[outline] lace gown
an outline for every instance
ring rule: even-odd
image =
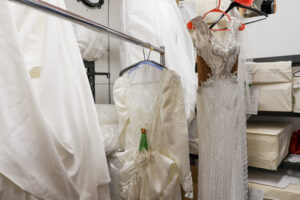
[[[188,134],[187,123],[184,106],[184,99],[182,87],[180,79],[176,73],[166,69],[162,71],[149,66],[142,66],[129,74],[125,74],[116,81],[114,88],[114,97],[115,103],[119,117],[120,139],[121,144],[125,150],[117,155],[122,165],[120,172],[120,193],[121,199],[138,200],[138,199],[147,200],[171,200],[181,199],[180,192],[180,182],[187,196],[192,198],[193,194],[192,181],[189,164]],[[139,151],[139,147],[141,138],[141,128],[148,130],[146,134],[148,139],[149,151]],[[152,77],[159,77],[159,81],[150,81],[145,84],[145,80]]]
[[[210,68],[211,72],[209,79],[203,82],[198,89],[198,98],[197,102],[198,116],[199,154],[198,200],[240,200],[247,199],[247,162],[246,139],[246,123],[243,99],[243,88],[235,74],[231,73],[232,68],[236,62],[239,51],[236,35],[240,24],[238,20],[234,18],[227,24],[231,31],[225,32],[224,42],[220,42],[211,32],[202,17],[197,17],[191,21],[196,28],[195,34],[196,36],[196,45],[198,54],[202,57]]]

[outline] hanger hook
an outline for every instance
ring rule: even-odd
[[[147,60],[149,60],[151,52],[152,50],[153,52],[153,48],[150,44],[149,49],[150,49]]]
[[[144,46],[143,49],[143,54],[144,60],[146,60],[145,51],[144,50]]]

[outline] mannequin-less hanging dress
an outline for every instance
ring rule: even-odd
[[[14,165],[6,162],[0,164],[0,172],[22,189],[21,192],[43,199],[51,200],[74,199],[86,200],[109,199],[109,191],[108,184],[110,180],[101,132],[99,126],[95,107],[80,52],[70,23],[34,10],[30,8],[10,3],[12,18],[10,25],[17,32],[18,41],[15,45],[20,44],[19,53],[8,55],[6,59],[23,60],[23,66],[15,66],[7,65],[6,68],[23,67],[23,70],[10,72],[9,76],[23,76],[28,76],[31,69],[37,67],[41,69],[41,74],[35,88],[17,91],[19,96],[11,99],[10,108],[18,118],[0,125],[2,135],[2,128],[10,125],[9,129],[5,129],[5,134],[10,136],[5,144],[0,146],[10,153],[9,157],[15,161]],[[34,99],[36,105],[39,109],[38,115],[32,118],[29,110],[32,106],[26,102],[26,96]],[[65,9],[64,0],[47,0],[46,2]],[[40,117],[47,123],[47,127],[36,118]],[[1,38],[1,44],[12,42]],[[24,102],[22,109],[15,110],[21,106],[20,102]],[[40,138],[47,133],[50,138]],[[22,154],[13,153],[17,150],[23,152]],[[32,137],[38,134],[42,136]],[[11,197],[7,199],[19,199]],[[7,115],[12,114],[7,111]],[[6,171],[2,170],[6,166]]]
[[[202,17],[198,17],[191,20],[196,29],[196,46],[198,55],[202,57],[211,70],[211,74],[207,81],[202,82],[198,90],[197,110],[198,114],[199,154],[198,196],[198,200],[243,200],[247,199],[247,162],[246,139],[246,127],[245,110],[243,100],[244,91],[236,75],[231,72],[232,69],[237,60],[239,49],[236,38],[237,32],[240,25],[239,21],[235,18],[228,22],[228,27],[232,30],[224,33],[225,37],[222,42],[217,39],[208,28]]]
[[[6,1],[0,1],[0,22],[1,26],[0,33],[0,57],[1,61],[0,68],[0,200],[39,200],[37,199],[57,200],[66,199],[79,200],[80,196],[58,154],[58,149],[63,149],[62,145],[57,139],[53,137],[53,130],[42,113],[37,100],[34,96],[24,58],[18,44],[16,32],[11,18],[13,13],[11,13]]]
[[[114,99],[119,117],[120,137],[120,142],[125,150],[117,155],[122,164],[120,172],[120,193],[121,199],[136,200],[155,200],[160,199],[164,200],[177,199],[181,199],[180,192],[180,182],[184,189],[187,197],[193,197],[192,181],[189,162],[188,133],[186,116],[185,114],[183,90],[179,76],[173,71],[166,69],[161,71],[149,65],[147,66],[141,66],[132,72],[127,73],[117,79],[114,89]],[[139,151],[139,147],[141,138],[141,128],[146,129],[149,150]],[[159,78],[153,82],[152,77]]]

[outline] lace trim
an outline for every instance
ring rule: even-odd
[[[128,193],[133,190],[132,189],[132,188],[137,187],[138,181],[141,176],[140,176],[137,171],[133,176],[131,176],[130,180],[128,182],[124,183],[120,183],[120,195],[122,198],[126,198],[128,197]]]
[[[216,76],[209,74],[209,78],[206,80],[201,82],[201,86],[199,87],[198,88],[198,93],[202,94],[202,88],[207,87],[213,87],[215,82],[218,78]],[[229,75],[231,80],[234,84],[238,84],[238,77],[236,72],[232,73],[231,73],[227,75],[228,77]],[[226,76],[226,74],[224,75]]]
[[[184,181],[182,184],[183,189],[185,192],[185,197],[191,199],[193,199],[193,183],[192,179],[191,172],[189,172]]]
[[[232,30],[226,34],[226,38],[224,43],[219,42],[210,31],[208,26],[201,17],[197,17],[192,20],[193,23],[196,28],[196,33],[197,37],[195,45],[198,53],[205,61],[211,69],[213,75],[216,74],[230,73],[233,65],[236,61],[237,55],[239,51],[239,46],[236,40],[236,36],[237,30],[240,24],[239,20],[235,19],[235,18],[230,22],[229,26]],[[215,55],[221,58],[221,60],[215,59]]]

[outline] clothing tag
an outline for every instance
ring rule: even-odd
[[[141,131],[141,137],[140,141],[139,150],[140,152],[144,150],[148,151],[148,144],[147,137],[146,133],[147,133],[146,129],[142,128]]]
[[[295,81],[293,84],[293,88],[300,88],[300,81]]]
[[[250,90],[250,102],[247,103],[247,112],[248,114],[252,114],[257,115],[259,99],[259,86],[253,86],[253,85],[249,88]]]
[[[252,84],[252,65],[248,64],[246,66],[247,73],[248,77],[247,75],[248,81],[249,82],[247,83]]]

